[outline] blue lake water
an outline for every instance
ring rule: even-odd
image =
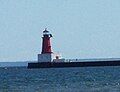
[[[92,67],[68,68],[56,68],[38,69],[28,69],[24,67],[25,68],[20,68],[15,67],[11,68],[0,68],[0,92],[120,92],[120,67],[116,67]]]

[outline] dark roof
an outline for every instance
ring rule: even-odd
[[[42,32],[46,33],[49,32],[49,30],[48,32],[46,27],[45,30]]]

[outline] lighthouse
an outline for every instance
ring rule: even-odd
[[[52,53],[51,46],[50,38],[52,37],[52,34],[49,33],[49,31],[47,31],[46,27],[44,31],[43,31],[42,44],[42,50],[41,54],[46,54],[47,53],[51,54]]]
[[[53,60],[53,54],[51,44],[52,33],[51,35],[50,32],[45,28],[44,32],[43,30],[42,44],[42,49],[41,54],[38,54],[38,62],[52,62]]]

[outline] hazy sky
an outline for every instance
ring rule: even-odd
[[[120,56],[120,0],[0,0],[0,61],[16,61],[33,60],[37,60],[37,54],[41,52],[41,41],[42,32],[47,26],[48,30],[50,30],[53,35],[52,42],[53,51],[61,53],[64,58],[106,58],[110,57],[119,58]]]

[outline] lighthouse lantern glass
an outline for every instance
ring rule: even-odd
[[[47,31],[47,30],[43,32],[43,35],[49,35],[50,34],[49,31]]]

